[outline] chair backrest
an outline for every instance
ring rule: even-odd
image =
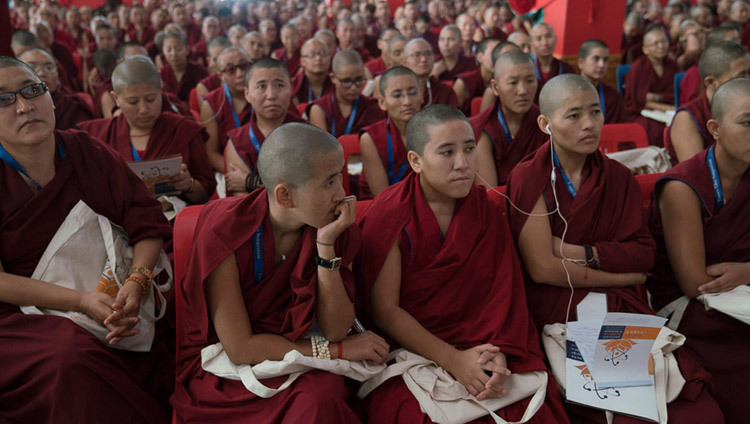
[[[482,100],[482,97],[475,97],[471,99],[470,112],[471,116],[475,116],[480,113],[481,104]]]
[[[605,154],[635,148],[642,148],[650,146],[647,134],[645,130],[641,125],[633,123],[625,123],[623,124],[605,124],[602,129],[599,146],[599,150]]]
[[[675,109],[679,108],[680,100],[680,95],[681,91],[680,86],[683,79],[685,75],[685,72],[681,72],[683,73],[679,73],[675,74],[673,81],[674,89],[674,99]]]
[[[617,88],[619,93],[623,95],[624,89],[624,84],[623,86],[625,76],[629,70],[631,65],[619,65],[616,69]]]
[[[310,104],[308,103],[299,103],[301,104],[297,105],[297,109],[299,113],[300,116],[302,116],[305,114],[307,106]]]
[[[359,141],[359,134],[349,134],[347,135],[343,135],[338,138],[344,150],[345,162],[345,166],[343,174],[343,184],[347,195],[351,194],[350,182],[351,178],[348,172],[348,165],[350,156],[356,154],[360,154],[361,152]]]
[[[671,145],[671,139],[670,134],[671,126],[666,126],[663,132],[663,145],[665,149],[669,150],[669,146]],[[672,158],[675,159],[676,161],[676,158]]]
[[[652,174],[647,174],[635,175],[636,180],[639,184],[641,189],[642,199],[643,205],[647,213],[651,202],[651,198],[656,182],[664,173],[654,173]]]
[[[183,307],[182,300],[183,297],[181,284],[184,277],[187,265],[189,251],[193,240],[194,232],[198,217],[204,205],[197,205],[184,208],[178,215],[175,220],[173,231],[174,263],[174,282],[176,329],[176,353],[178,361],[181,355],[180,348],[182,344],[182,339],[181,316]]]
[[[189,106],[191,110],[200,113],[200,106],[198,100],[197,91],[195,87],[190,90],[189,97]]]

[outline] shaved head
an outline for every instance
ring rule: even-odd
[[[343,68],[352,65],[356,65],[360,67],[363,67],[362,59],[360,55],[357,51],[350,49],[346,49],[338,52],[334,57],[332,61],[332,70],[335,75],[339,74]]]
[[[494,72],[494,78],[498,81],[503,73],[508,67],[521,64],[525,64],[533,68],[535,66],[530,56],[517,49],[514,49],[500,55],[495,63]]]
[[[436,104],[427,107],[415,114],[409,121],[406,131],[406,147],[407,151],[413,151],[422,156],[426,145],[430,142],[430,128],[450,122],[457,121],[469,122],[464,113],[454,107],[440,104]]]
[[[493,48],[491,54],[493,65],[497,62],[498,58],[504,54],[511,51],[518,51],[523,53],[520,47],[514,43],[510,41],[503,41]]]
[[[313,162],[321,156],[334,152],[339,152],[343,161],[343,149],[337,139],[329,133],[311,125],[302,123],[287,123],[272,131],[263,143],[258,158],[258,172],[270,197],[274,197],[274,188],[279,184],[287,184],[297,188],[301,186],[315,176]]]
[[[118,65],[113,71],[111,81],[115,93],[119,94],[128,88],[134,85],[147,84],[160,89],[161,87],[161,78],[158,70],[148,57],[135,54]]]
[[[24,61],[25,62],[27,61],[23,58],[30,54],[35,52],[39,54],[42,54],[49,60],[53,63],[54,66],[55,62],[55,58],[49,53],[45,50],[40,48],[32,48],[25,51],[18,56],[19,59]]]
[[[563,74],[555,77],[548,81],[542,88],[539,99],[539,105],[541,114],[551,118],[559,108],[563,106],[562,102],[570,92],[582,92],[591,91],[598,97],[597,91],[591,83],[583,76],[576,74]]]
[[[378,87],[380,91],[381,95],[385,96],[388,85],[389,80],[396,77],[405,75],[413,77],[417,87],[419,84],[419,80],[416,74],[410,69],[404,66],[397,66],[387,70],[385,73],[384,72],[381,76]]]
[[[748,54],[744,47],[737,43],[732,41],[721,41],[707,47],[701,56],[698,63],[698,70],[702,79],[711,76],[717,79],[730,70],[732,62],[737,59],[744,57]]]
[[[711,104],[711,115],[713,119],[721,123],[724,119],[725,115],[736,103],[738,99],[745,100],[750,97],[750,78],[735,78],[721,85],[716,91],[713,96]]]

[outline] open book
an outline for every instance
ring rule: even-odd
[[[146,185],[153,195],[157,197],[164,195],[179,195],[181,192],[169,184],[169,178],[180,173],[182,161],[182,155],[176,155],[154,160],[148,160],[136,162],[127,162],[130,168]]]

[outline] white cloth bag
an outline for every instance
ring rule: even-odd
[[[382,365],[370,365],[362,361],[351,361],[340,359],[331,360],[308,357],[295,350],[289,351],[281,361],[271,361],[267,360],[254,366],[248,365],[235,365],[229,358],[221,343],[217,343],[206,347],[201,350],[202,369],[219,377],[241,381],[249,391],[262,398],[269,398],[286,389],[303,373],[312,370],[321,370],[344,376],[360,382],[364,381],[381,372],[386,367]],[[262,384],[259,380],[276,377],[288,375],[287,380],[277,389],[270,388]]]
[[[654,365],[654,378],[657,408],[659,415],[659,424],[666,424],[668,419],[667,410],[667,403],[674,401],[682,390],[685,383],[684,377],[681,375],[677,361],[672,352],[684,344],[686,336],[663,326],[654,343],[651,352]],[[566,352],[565,325],[560,323],[545,325],[542,332],[542,342],[555,377],[563,395],[565,395],[566,369]],[[612,413],[606,410],[608,422],[612,422]]]
[[[82,291],[95,291],[101,275],[107,265],[116,264],[113,268],[113,275],[118,287],[122,286],[132,263],[134,249],[128,245],[124,231],[110,222],[107,218],[97,214],[83,201],[79,201],[70,212],[45,250],[31,278],[51,283],[71,289]],[[123,339],[111,347],[124,350],[143,352],[151,350],[155,329],[155,322],[164,316],[166,309],[166,301],[162,293],[170,289],[172,280],[172,269],[166,254],[162,251],[153,272],[154,277],[165,271],[170,278],[163,284],[152,283],[152,287],[142,299],[139,316],[140,320],[135,328],[139,329],[139,334]],[[32,306],[25,306],[20,309],[27,314],[39,314],[60,316],[68,318],[89,331],[103,341],[109,330],[87,315],[79,312],[42,309]],[[161,310],[156,314],[154,291],[159,296]]]
[[[380,374],[364,383],[357,394],[362,399],[388,379],[397,376],[402,376],[407,386],[419,403],[421,410],[429,416],[431,420],[439,424],[465,423],[487,415],[491,416],[496,423],[509,424],[494,412],[533,395],[521,420],[514,423],[522,424],[530,420],[543,404],[546,396],[547,376],[546,371],[512,374],[505,380],[504,386],[509,392],[501,398],[494,398],[480,401],[470,394],[462,384],[456,380],[445,370],[432,361],[405,349],[399,349],[389,354],[389,362],[395,359],[395,364],[389,366]]]
[[[635,174],[642,174],[661,173],[671,169],[671,164],[670,157],[666,149],[654,146],[633,149],[617,152],[607,154],[608,157],[617,161],[629,168]]]
[[[750,324],[750,288],[746,285],[742,285],[728,292],[707,294],[703,294],[697,297],[697,300],[704,304],[706,310],[710,310],[714,309],[732,317],[746,324]],[[686,296],[681,296],[668,304],[657,313],[659,315],[663,317],[669,317],[668,327],[676,330],[679,326],[690,299]]]

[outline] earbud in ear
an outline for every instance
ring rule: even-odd
[[[551,136],[551,133],[550,124],[548,123],[545,128],[547,134]]]

